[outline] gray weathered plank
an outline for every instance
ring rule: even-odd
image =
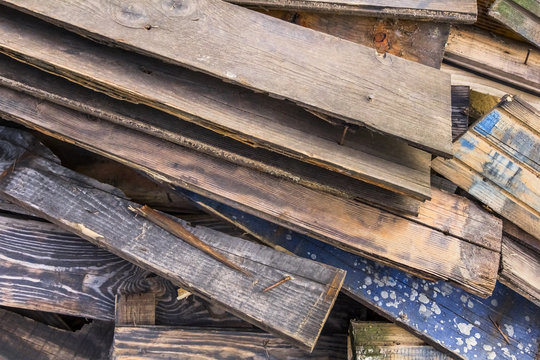
[[[489,15],[501,22],[522,36],[533,44],[540,48],[540,3],[536,0],[496,0],[493,4],[489,11]]]
[[[388,134],[439,155],[448,156],[451,150],[450,89],[450,78],[431,68],[393,56],[380,57],[369,48],[298,26],[217,0],[189,0],[182,2],[139,0],[136,4],[126,1],[110,2],[106,0],[49,0],[46,4],[36,0],[2,0],[0,2],[92,38],[158,58],[162,60],[207,73],[230,82],[277,97],[289,99],[304,107]],[[370,71],[358,72],[359,67]]]
[[[11,144],[12,134],[20,131],[2,128],[2,170],[4,175],[0,182],[0,191],[11,201],[31,209],[32,211],[129,261],[168,279],[173,283],[219,304],[232,313],[268,331],[278,334],[304,349],[312,350],[338,293],[345,275],[344,271],[325,265],[291,256],[286,256],[272,249],[201,227],[184,226],[203,241],[223,252],[231,259],[254,275],[249,277],[231,269],[143,218],[136,216],[127,208],[140,206],[106,190],[109,186],[93,186],[97,182],[63,167],[59,164],[32,154],[36,151],[33,147],[25,148],[18,143]],[[281,279],[285,274],[291,275],[293,279],[268,292],[261,291]]]

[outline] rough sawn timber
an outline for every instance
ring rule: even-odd
[[[361,125],[404,140],[410,144],[443,156],[449,156],[451,151],[450,78],[435,69],[390,55],[380,56],[370,48],[292,24],[217,0],[189,0],[182,2],[139,0],[136,4],[126,1],[90,0],[51,0],[45,3],[35,0],[1,0],[0,4],[7,5],[102,42],[132,50],[175,64],[206,73],[229,82],[280,98],[288,99],[311,110],[339,118],[352,124]]]
[[[191,227],[179,220],[186,228],[203,241],[214,247],[254,275],[249,277],[230,268],[157,226],[139,216],[135,216],[128,208],[141,206],[121,197],[118,190],[69,170],[55,162],[36,155],[35,139],[23,135],[17,130],[2,127],[2,166],[3,176],[0,182],[0,191],[9,200],[24,207],[129,261],[166,278],[176,285],[223,306],[226,310],[253,324],[287,339],[299,347],[311,351],[315,344],[343,282],[345,272],[332,267],[289,255],[285,256],[270,248],[201,227]],[[293,279],[268,292],[261,291],[286,275],[291,275]]]
[[[500,283],[497,284],[491,296],[485,299],[467,293],[463,290],[445,281],[433,282],[417,278],[399,270],[391,268],[382,264],[344,251],[301,234],[294,232],[238,210],[191,193],[183,193],[209,211],[231,222],[262,241],[280,250],[329,264],[347,270],[347,274],[342,290],[353,298],[416,335],[434,347],[451,354],[454,358],[472,360],[477,359],[536,360],[539,350],[537,339],[540,338],[540,313],[537,306]],[[494,320],[510,340],[508,345],[498,330],[493,324]]]
[[[540,3],[536,0],[496,0],[493,4],[489,11],[489,15],[502,23],[522,36],[537,47],[540,48]]]
[[[338,246],[346,250],[370,257],[425,277],[448,279],[467,286],[470,290],[487,296],[493,288],[499,256],[494,257],[491,250],[449,234],[426,225],[362,203],[354,202],[316,191],[271,176],[210,157],[162,140],[63,108],[28,96],[9,89],[1,88],[0,112],[4,117],[21,123],[31,128],[73,143],[141,170],[158,180],[186,188],[290,228]],[[462,262],[463,253],[470,261]],[[477,260],[484,262],[482,266],[478,266]]]

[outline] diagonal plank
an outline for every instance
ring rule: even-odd
[[[228,257],[254,276],[247,276],[225,265],[150,222],[133,214],[128,208],[140,206],[112,193],[93,186],[94,181],[35,154],[35,147],[25,148],[17,143],[11,144],[12,134],[20,131],[7,128],[1,128],[2,146],[3,177],[0,181],[0,192],[10,201],[22,206],[127,260],[159,275],[169,280],[174,284],[223,306],[226,310],[245,320],[287,339],[296,345],[311,351],[315,344],[344,279],[345,271],[310,261],[305,261],[293,256],[285,256],[272,249],[201,227],[191,227],[180,221],[193,234]],[[268,292],[262,291],[285,276],[290,275],[293,279]]]
[[[162,140],[52,104],[0,87],[0,113],[5,117],[42,132],[73,143],[141,170],[158,180],[181,186],[287,227],[312,236],[349,251],[364,255],[430,278],[440,278],[468,284],[471,290],[485,295],[493,289],[499,256],[479,256],[488,249],[447,233],[446,224],[437,224],[436,217],[425,216],[426,225],[362,203],[354,202],[319,192],[246,168],[218,160]],[[478,268],[475,261],[462,263],[463,254],[474,259],[484,259],[485,263]],[[441,226],[446,230],[441,231],[433,229]]]
[[[511,29],[522,36],[530,42],[540,48],[540,2],[533,0],[496,0],[491,7],[488,14]]]
[[[451,153],[450,77],[432,68],[389,55],[385,57],[378,56],[372,49],[289,23],[217,0],[189,0],[182,2],[140,0],[136,2],[99,0],[86,1],[76,0],[51,0],[46,3],[35,0],[2,0],[0,3],[13,7],[102,42],[132,50],[175,64],[206,73],[233,83],[280,98],[288,99],[307,108],[402,139],[413,145],[446,157]]]

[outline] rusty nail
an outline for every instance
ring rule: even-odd
[[[529,48],[527,52],[527,53],[524,63],[526,65],[528,61],[528,59],[530,55],[531,49]]]
[[[287,276],[285,277],[274,284],[269,286],[262,291],[265,292],[266,292],[286,282],[293,279],[292,278],[291,276]]]
[[[347,125],[345,125],[339,142],[339,145],[343,145],[344,143],[345,137],[347,132],[349,128],[349,126]]]

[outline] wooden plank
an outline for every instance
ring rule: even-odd
[[[0,216],[0,253],[3,260],[0,265],[0,304],[4,306],[34,310],[39,310],[105,321],[114,321],[115,294],[134,293],[152,291],[157,297],[156,317],[158,324],[163,325],[237,327],[244,326],[242,321],[193,296],[181,301],[176,300],[177,287],[168,281],[136,266],[52,224],[33,220],[23,220]],[[213,316],[213,312],[223,314],[219,317]]]
[[[540,253],[522,244],[507,236],[503,236],[501,264],[501,270],[499,276],[499,280],[510,288],[517,292],[540,307]]]
[[[452,138],[454,142],[456,139],[467,131],[469,123],[469,107],[470,87],[466,86],[454,85],[452,88]]]
[[[219,304],[232,313],[268,331],[278,334],[298,346],[310,351],[314,346],[343,281],[345,273],[341,270],[311,261],[305,261],[293,256],[284,256],[266,247],[200,227],[194,228],[180,221],[182,225],[203,241],[221,252],[226,252],[228,257],[254,275],[250,277],[234,270],[142,218],[134,215],[128,208],[140,206],[114,194],[91,185],[96,182],[43,158],[30,154],[31,148],[24,151],[8,144],[14,131],[3,127],[3,164],[4,176],[1,180],[0,191],[11,201],[32,209],[35,213],[132,262],[168,279],[176,285]],[[271,291],[263,292],[265,288],[283,278],[287,274],[294,278]],[[286,317],[288,321],[284,323],[281,319]]]
[[[303,235],[286,229],[251,215],[192,193],[184,193],[207,210],[239,226],[245,231],[277,249],[346,269],[347,273],[342,290],[358,301],[423,339],[429,344],[459,359],[518,359],[535,360],[539,350],[537,340],[540,336],[540,313],[537,306],[498,282],[491,297],[484,299],[467,293],[463,290],[445,281],[432,282],[420,279],[374,261],[346,252]],[[512,343],[507,344],[499,331],[493,324],[492,320],[496,322]]]
[[[346,355],[346,335],[322,336],[313,352],[309,354],[291,346],[282,340],[266,333],[262,333],[217,329],[175,328],[151,326],[137,327],[128,327],[116,326],[115,331],[112,359],[119,360],[162,359],[279,359],[344,359]]]
[[[118,100],[76,85],[64,79],[48,74],[4,56],[0,54],[0,84],[44,100],[49,101],[110,122],[143,132],[200,152],[277,176],[313,189],[327,192],[331,194],[409,213],[417,214],[420,201],[352,178],[326,169],[308,164],[262,148],[254,148],[248,145],[222,136],[206,129],[173,116],[142,105],[137,105]],[[369,143],[385,141],[378,136],[365,138],[351,136],[350,141]],[[164,200],[156,203],[156,199],[146,199],[145,203],[152,206],[152,202],[161,207],[165,206],[170,208],[173,204],[162,204],[173,195],[169,194]],[[140,185],[125,183],[131,192],[136,191]]]
[[[487,295],[495,284],[497,258],[490,260],[493,255],[488,249],[480,249],[475,245],[391,213],[360,203],[356,203],[322,193],[257,172],[215,159],[163,141],[96,119],[89,121],[87,116],[20,94],[4,88],[0,100],[3,116],[64,140],[69,141],[142,170],[158,180],[186,187],[288,227],[313,236],[350,251],[363,254],[427,277],[440,277],[471,286],[470,290]],[[471,254],[470,263],[485,262],[481,269],[470,270],[461,260],[463,253]]]
[[[113,327],[111,323],[96,321],[86,325],[81,329],[75,332],[57,329],[0,308],[0,359],[50,359],[99,360],[107,358],[113,339]]]
[[[539,252],[540,252],[540,240],[527,233],[514,224],[507,220],[503,219],[503,230],[505,235],[510,237],[527,246]]]
[[[349,340],[352,344],[354,359],[359,360],[366,359],[381,360],[379,359],[394,360],[448,360],[451,358],[430,346],[425,344],[424,341],[396,325],[392,323],[357,321],[351,320]]]
[[[2,0],[1,3],[21,10],[90,37],[212,75],[230,82],[277,97],[288,99],[311,110],[334,116],[350,123],[367,127],[404,140],[409,143],[440,155],[449,155],[451,144],[450,93],[448,77],[431,68],[392,56],[378,57],[371,49],[318,32],[291,24],[216,0],[202,0],[169,7],[164,3],[157,7],[149,0],[140,0],[136,6],[129,3],[110,4],[107,0],[84,1],[77,0],[48,2],[46,6],[35,0],[16,1]],[[360,74],[358,67],[371,69]],[[400,86],[387,86],[388,82]]]
[[[148,293],[130,294],[117,296],[115,308],[115,322],[116,326],[120,325],[127,326],[156,325],[156,299],[154,293]]]
[[[540,50],[514,40],[494,35],[484,30],[471,27],[452,27],[443,59],[451,63],[499,80],[510,84],[515,87],[524,89],[540,96]]]
[[[481,28],[489,31],[493,33],[524,42],[528,41],[520,35],[492,17],[488,14],[491,6],[495,0],[477,0],[478,8],[478,16],[477,21],[474,25]]]
[[[228,0],[229,2],[256,8],[271,9],[278,9],[322,12],[329,16],[336,14],[353,14],[359,16],[366,16],[371,17],[435,21],[446,23],[472,23],[476,21],[477,15],[477,9],[476,2],[471,0],[433,1],[426,2],[411,0],[397,2],[389,0],[357,0],[353,1],[337,0],[331,1],[297,0],[290,1],[278,0]]]
[[[521,35],[533,44],[540,48],[540,4],[534,0],[496,0],[493,4],[489,11],[489,15],[501,22],[511,29]]]
[[[13,39],[1,46],[9,55],[110,95],[155,107],[223,134],[255,146],[259,146],[378,185],[415,196],[422,200],[429,197],[428,169],[430,156],[426,152],[410,147],[405,143],[367,130],[358,130],[345,138],[344,146],[338,145],[345,128],[322,120],[291,104],[230,85],[225,84],[217,79],[144,57],[99,45],[16,12],[9,12],[12,23],[6,18],[0,18],[2,39]]]

